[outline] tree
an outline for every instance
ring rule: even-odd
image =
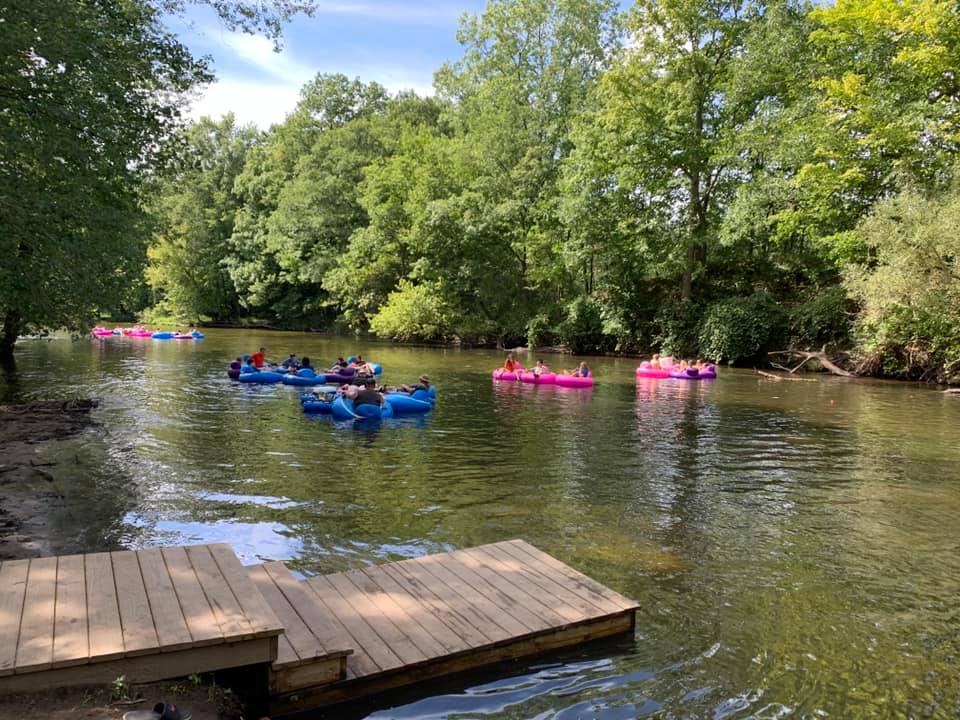
[[[195,321],[204,315],[220,318],[236,315],[237,296],[224,263],[240,200],[234,189],[235,179],[243,168],[247,155],[258,139],[258,132],[250,127],[236,127],[233,114],[229,114],[217,122],[204,118],[186,130],[183,146],[176,161],[166,171],[151,191],[150,209],[157,226],[153,243],[148,250],[150,264],[147,269],[147,278],[151,286],[162,294],[164,305],[175,314]]]
[[[626,48],[598,84],[595,111],[585,119],[592,127],[581,135],[579,162],[593,166],[598,185],[629,195],[637,208],[637,221],[675,227],[679,259],[682,265],[680,295],[683,300],[693,297],[694,282],[706,262],[725,194],[736,177],[731,171],[734,160],[732,136],[756,109],[754,97],[740,97],[730,92],[734,68],[742,54],[748,30],[762,9],[746,1],[667,0],[663,2],[640,0],[627,21],[636,44]]]
[[[137,197],[143,180],[162,160],[180,122],[179,107],[186,91],[211,78],[204,61],[197,60],[161,25],[161,11],[184,9],[183,0],[95,0],[63,3],[56,0],[33,0],[4,6],[0,50],[0,221],[5,229],[0,244],[0,357],[11,358],[15,341],[23,331],[63,327],[79,331],[96,315],[98,309],[116,304],[144,264],[145,217]],[[243,0],[209,0],[224,20],[241,30],[277,30],[282,17],[313,3],[283,0],[271,11],[261,3]]]

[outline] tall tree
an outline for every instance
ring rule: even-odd
[[[187,91],[210,77],[204,61],[197,60],[161,25],[161,12],[182,10],[186,0],[91,0],[84,2],[33,0],[0,3],[0,222],[4,229],[0,242],[0,356],[11,358],[15,341],[24,330],[63,327],[79,330],[93,318],[99,308],[115,304],[145,263],[143,214],[137,199],[142,180],[163,157],[169,139],[179,125],[179,107]],[[283,16],[314,4],[299,0],[281,0],[273,9],[252,0],[208,0],[221,17],[236,29],[276,31]]]
[[[203,315],[218,318],[234,316],[238,310],[236,293],[224,263],[240,200],[234,189],[235,180],[243,168],[248,153],[258,139],[258,131],[249,127],[236,127],[233,114],[229,114],[219,121],[204,118],[189,127],[177,158],[160,178],[151,192],[150,210],[156,221],[155,239],[148,251],[150,263],[147,269],[147,279],[151,286],[162,294],[162,305],[179,316],[197,321]]]
[[[595,110],[585,118],[586,128],[581,132],[577,162],[593,169],[594,185],[627,195],[637,207],[637,221],[649,225],[652,218],[677,230],[663,238],[677,247],[681,269],[680,295],[684,300],[692,297],[695,279],[704,266],[715,229],[722,198],[733,178],[730,135],[751,116],[755,106],[754,98],[740,98],[729,92],[733,68],[743,51],[747,29],[762,9],[753,3],[736,0],[709,2],[702,0],[641,0],[630,14],[627,22],[635,42],[627,47],[598,85]]]

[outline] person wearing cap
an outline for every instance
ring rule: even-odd
[[[370,404],[378,407],[382,407],[384,400],[383,395],[377,391],[375,380],[372,376],[365,379],[363,388],[358,391],[353,399],[354,407],[364,404]]]
[[[422,375],[418,378],[419,382],[413,386],[401,385],[399,389],[409,394],[412,394],[419,390],[429,391],[431,384],[429,376],[425,375]]]

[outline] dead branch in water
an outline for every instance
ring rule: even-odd
[[[793,368],[788,368],[778,364],[771,362],[771,364],[788,372],[792,375],[805,366],[809,361],[814,360],[818,361],[822,367],[835,375],[846,377],[853,377],[854,374],[838,366],[827,357],[825,350],[818,351],[785,350],[768,352],[768,356],[784,356],[790,358],[798,358],[802,361]]]
[[[805,378],[782,376],[756,369],[756,373],[762,377],[778,381],[782,381],[786,380],[793,381],[816,382],[816,380]]]

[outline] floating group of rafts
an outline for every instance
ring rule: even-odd
[[[591,376],[586,376],[566,374],[560,374],[548,371],[537,373],[532,370],[527,370],[518,366],[513,372],[503,368],[495,369],[492,373],[492,379],[502,381],[518,381],[531,384],[538,384],[557,385],[570,388],[586,388],[594,386],[596,380]]]
[[[120,336],[138,338],[151,338],[157,340],[200,340],[204,338],[204,334],[194,329],[187,333],[168,331],[152,331],[141,326],[130,328],[117,328],[111,329],[98,326],[91,329],[91,335],[95,337],[115,337]]]
[[[684,367],[674,362],[672,357],[659,358],[659,368],[647,361],[643,361],[636,370],[636,376],[644,378],[663,379],[669,378],[685,380],[708,380],[717,378],[716,366],[709,364],[699,368],[692,366]]]
[[[242,383],[261,384],[274,384],[281,383],[286,385],[306,387],[328,384],[348,384],[357,379],[357,369],[348,367],[329,372],[317,371],[311,367],[301,368],[291,372],[278,368],[259,369],[233,361],[228,372],[229,377]],[[368,363],[373,369],[374,373],[378,375],[382,373],[382,366],[378,363]]]

